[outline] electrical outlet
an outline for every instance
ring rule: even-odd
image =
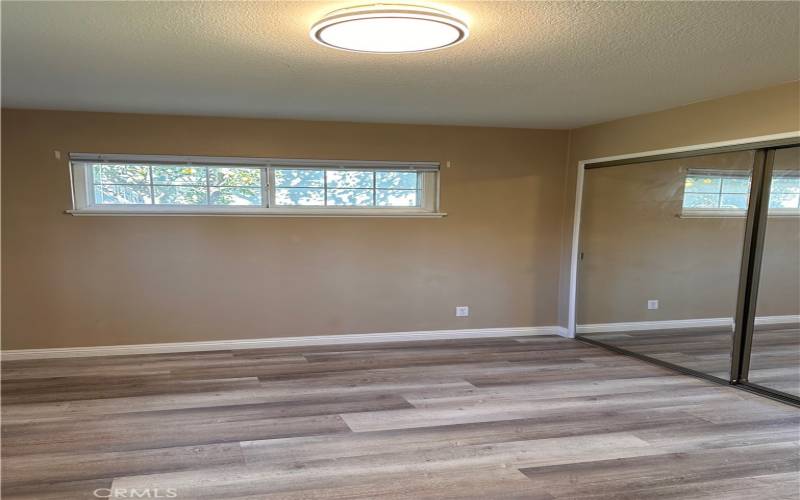
[[[648,300],[647,302],[647,306],[648,310],[657,310],[659,307],[659,301],[657,300]]]
[[[468,317],[469,315],[469,306],[457,306],[456,309],[455,313],[457,317]]]

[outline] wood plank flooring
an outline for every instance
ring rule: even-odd
[[[687,330],[654,330],[648,331],[595,333],[584,335],[588,338],[630,351],[642,354],[727,380],[729,378],[732,335],[731,330],[707,329],[699,329]],[[758,328],[754,334],[750,367],[749,381],[754,383],[800,397],[800,328]]]
[[[670,371],[576,341],[554,337],[531,337],[418,342],[5,362],[2,367],[2,491],[4,499],[87,499],[97,488],[113,488],[118,494],[144,491],[186,499],[441,498],[611,499],[628,498],[797,499],[800,494],[800,409]]]

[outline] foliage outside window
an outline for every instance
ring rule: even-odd
[[[242,206],[260,206],[262,202],[262,170],[257,168],[208,167],[96,163],[91,165],[92,170],[93,200],[94,205],[147,205]]]
[[[350,206],[373,207],[418,207],[421,198],[420,193],[421,187],[419,174],[415,172],[355,170],[318,170],[296,169],[274,169],[275,187],[275,204],[279,206]]]

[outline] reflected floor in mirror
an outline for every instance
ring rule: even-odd
[[[729,380],[732,334],[730,329],[715,329],[696,328],[688,330],[659,330],[591,333],[580,336],[586,338],[720,378]],[[749,381],[756,384],[800,397],[800,327],[777,328],[757,329],[754,338]]]

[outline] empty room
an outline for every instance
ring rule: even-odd
[[[800,2],[468,1],[373,3],[331,1],[0,1],[1,70],[2,498],[31,500],[132,498],[223,499],[800,499]]]

